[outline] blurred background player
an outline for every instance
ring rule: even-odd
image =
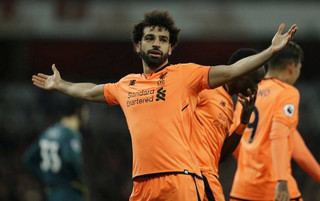
[[[210,90],[204,90],[199,93],[197,106],[195,110],[194,126],[192,136],[192,145],[200,164],[201,172],[204,180],[205,188],[205,200],[214,201],[223,201],[225,200],[222,188],[218,179],[218,165],[221,156],[225,158],[227,154],[232,152],[239,142],[244,129],[247,125],[254,107],[256,96],[257,85],[265,75],[265,70],[263,66],[257,70],[241,78],[231,82],[223,86]],[[234,134],[228,137],[230,127],[232,123],[234,107],[232,99],[232,96],[239,94],[241,99],[239,100],[243,107],[241,117],[241,122]],[[236,51],[229,60],[228,65],[230,65],[241,59],[259,53],[256,50],[243,48]],[[219,154],[223,151],[222,155]]]
[[[27,168],[40,182],[43,185],[46,199],[46,201],[86,201],[85,197],[87,196],[87,191],[86,187],[83,183],[82,158],[82,139],[80,130],[86,123],[88,119],[88,107],[77,100],[60,95],[62,98],[51,100],[52,104],[48,104],[55,112],[60,114],[61,119],[55,124],[46,129],[36,142],[34,142],[26,152],[24,156],[24,161]]]
[[[120,105],[125,115],[131,135],[133,152],[133,190],[129,200],[183,200],[188,201],[201,200],[204,193],[204,188],[198,162],[193,152],[190,148],[190,128],[198,94],[202,89],[215,88],[240,77],[258,68],[285,47],[298,29],[296,25],[292,25],[286,33],[282,34],[285,25],[281,24],[273,38],[270,46],[262,52],[244,59],[229,66],[220,65],[213,68],[192,63],[172,65],[168,63],[168,59],[177,43],[179,31],[173,19],[166,10],[154,10],[144,14],[144,19],[134,25],[132,34],[134,48],[141,58],[143,69],[143,74],[130,74],[122,78],[119,82],[103,84],[83,83],[74,83],[63,80],[55,66],[52,67],[54,74],[50,76],[40,73],[32,77],[33,84],[45,90],[57,90],[70,96],[94,102],[106,102],[110,105]]]
[[[236,156],[238,164],[231,192],[231,200],[273,200],[280,201],[297,200],[302,200],[297,184],[291,173],[291,158],[297,158],[305,171],[319,182],[319,165],[305,146],[300,135],[296,130],[298,124],[299,92],[293,85],[299,77],[303,58],[303,52],[299,45],[294,42],[289,42],[288,46],[285,48],[269,62],[268,69],[265,79],[260,82],[258,86],[258,92],[254,112],[251,118],[250,124],[244,133],[240,143],[234,155]],[[238,104],[235,113],[235,126],[239,121],[239,114],[241,111]],[[301,160],[302,155],[306,155],[306,159]]]

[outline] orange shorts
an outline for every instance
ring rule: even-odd
[[[133,181],[133,190],[129,200],[132,201],[152,201],[156,200],[175,201],[199,201],[203,200],[204,192],[204,188],[203,181],[191,175],[181,174],[164,174],[164,175],[148,177],[142,177],[138,178]]]
[[[232,198],[231,197],[229,201],[250,201],[252,200],[247,200]],[[290,199],[290,201],[302,201],[304,200],[300,197],[298,198]],[[274,200],[269,200],[272,201]]]
[[[218,179],[214,174],[205,172],[202,172],[203,180],[204,178],[205,192],[204,201],[225,201],[225,199],[222,187]]]

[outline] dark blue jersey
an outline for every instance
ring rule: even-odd
[[[80,133],[65,127],[62,124],[58,123],[46,130],[34,144],[32,144],[25,154],[24,161],[29,171],[43,183],[51,193],[60,192],[62,188],[64,192],[69,190],[72,192],[82,191],[84,187],[82,183],[82,155],[81,157],[82,139]]]

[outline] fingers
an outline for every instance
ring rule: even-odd
[[[45,89],[44,86],[45,85],[41,85],[43,84],[37,82],[33,82],[34,85],[40,88]]]
[[[42,78],[47,79],[49,76],[45,74],[41,73],[38,73],[37,77],[38,76]]]
[[[36,83],[44,85],[44,84],[46,80],[46,79],[43,78],[35,75],[32,76],[32,81]]]
[[[32,75],[32,81],[34,85],[40,88],[45,89],[44,86],[45,88],[45,79],[42,78],[34,75],[33,77]]]
[[[250,100],[252,99],[252,93],[250,88],[247,89],[248,97],[250,97]],[[252,101],[250,101],[250,102],[251,102]]]
[[[289,40],[291,40],[295,34],[298,29],[297,25],[295,24],[291,26],[287,33]]]
[[[242,99],[239,99],[240,102],[240,100],[244,101],[244,104],[249,105],[249,102],[248,98],[243,95],[244,94],[239,93],[238,96]]]
[[[45,82],[46,80],[47,79],[39,76],[33,75],[32,77],[32,81],[34,81]]]
[[[285,27],[285,24],[283,23],[281,23],[278,29],[277,34],[282,34],[283,31]]]
[[[241,104],[243,108],[246,106],[244,101],[240,99],[237,100],[241,103]]]
[[[253,97],[252,101],[253,99],[253,103],[257,102],[256,101],[257,95],[258,90],[256,89],[254,92]]]
[[[293,24],[288,31],[288,33],[295,33],[298,29],[297,25],[295,24]]]

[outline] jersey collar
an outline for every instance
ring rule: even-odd
[[[171,65],[169,62],[168,63],[155,71],[155,72],[148,74],[143,73],[143,74],[145,77],[146,78],[150,77],[155,73],[157,73],[161,71],[167,67]]]

